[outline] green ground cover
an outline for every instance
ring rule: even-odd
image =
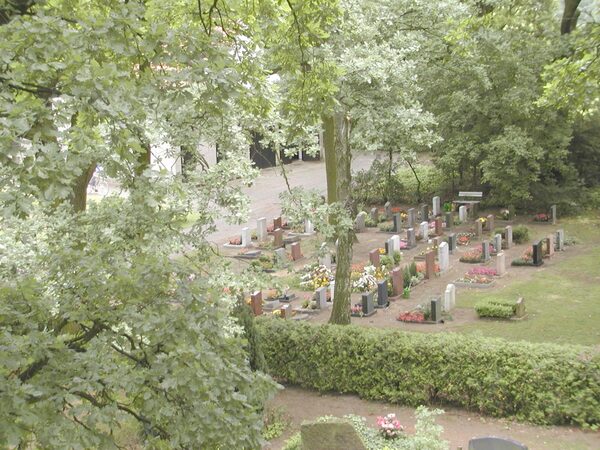
[[[473,307],[478,301],[491,298],[513,300],[520,296],[524,297],[528,313],[528,319],[519,322],[497,321],[479,321],[459,327],[457,330],[464,333],[476,333],[513,340],[525,340],[535,342],[545,342],[596,345],[600,344],[600,329],[599,325],[600,309],[600,228],[598,219],[588,217],[581,217],[563,222],[567,235],[577,239],[577,245],[568,249],[572,256],[545,267],[528,279],[511,284],[504,288],[487,292],[474,291],[462,293],[457,299],[457,307]]]

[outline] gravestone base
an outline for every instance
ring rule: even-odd
[[[240,259],[247,260],[251,260],[259,258],[261,255],[261,250],[253,250],[245,253],[241,253],[234,256],[235,258]]]
[[[299,236],[292,236],[288,237],[283,238],[283,242],[284,246],[285,246],[298,242],[302,241],[301,240]]]
[[[365,318],[373,316],[377,311],[375,308],[370,314],[365,314],[359,313],[361,314],[351,313],[351,317]]]
[[[386,305],[382,305],[376,304],[375,303],[374,308],[381,309],[387,309],[390,305],[389,298],[388,296],[388,301]]]
[[[273,311],[279,309],[282,305],[278,300],[274,299],[268,299],[270,300],[265,300],[263,303],[263,310],[266,311]]]

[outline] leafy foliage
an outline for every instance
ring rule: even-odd
[[[269,320],[260,320],[259,331],[270,344],[265,354],[271,374],[287,382],[324,391],[355,393],[366,399],[382,400],[414,406],[433,403],[453,404],[494,416],[512,417],[542,424],[574,424],[596,426],[600,423],[600,386],[596,374],[600,368],[600,359],[594,348],[518,342],[512,343],[503,340],[450,334],[432,334],[410,333],[351,326],[342,327],[331,325],[313,326],[308,324]]]

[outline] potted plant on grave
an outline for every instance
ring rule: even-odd
[[[469,245],[471,241],[475,235],[474,233],[464,232],[456,233],[457,245],[464,246]]]
[[[403,435],[404,428],[396,418],[396,414],[390,413],[385,416],[381,416],[377,417],[376,421],[378,428],[379,433],[387,440],[397,439]]]
[[[403,290],[402,297],[406,299],[410,298],[410,287],[404,287]]]
[[[480,247],[475,247],[477,248],[472,249],[461,256],[459,260],[460,262],[469,263],[479,263],[483,261],[483,257],[482,250]]]

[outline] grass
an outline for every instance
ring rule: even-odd
[[[548,342],[565,344],[600,345],[600,328],[597,321],[600,316],[600,230],[597,220],[581,217],[563,222],[567,235],[576,237],[581,243],[569,249],[573,253],[578,253],[533,274],[530,279],[514,283],[502,289],[489,292],[466,292],[457,299],[457,307],[473,307],[478,301],[486,299],[499,299],[514,300],[519,297],[524,298],[529,318],[518,322],[492,321],[479,321],[459,327],[457,331],[465,333],[480,333],[486,336],[500,337],[511,340],[525,340],[535,342]]]

